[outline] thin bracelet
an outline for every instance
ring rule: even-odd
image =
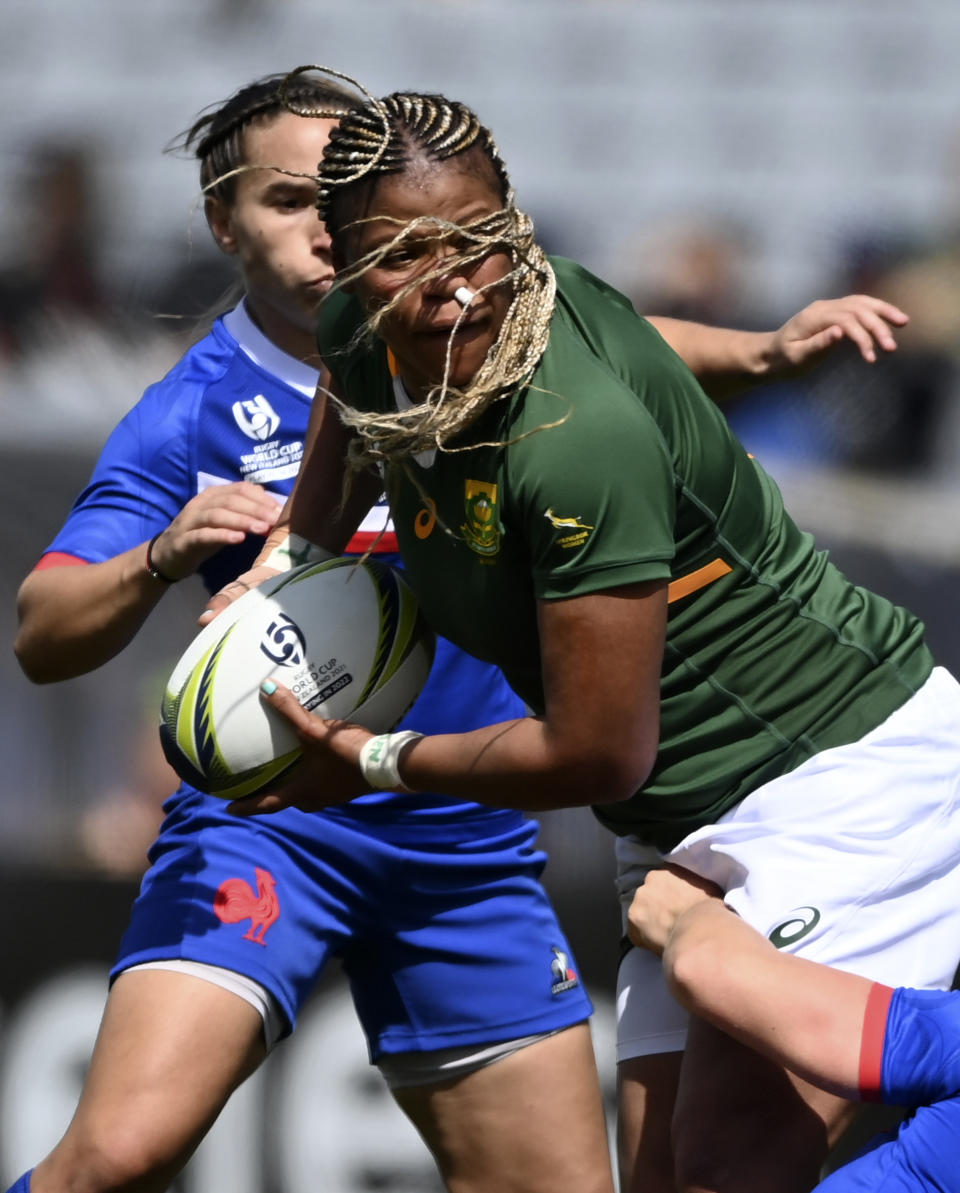
[[[169,577],[158,569],[153,562],[152,557],[153,547],[163,532],[162,531],[152,537],[147,546],[145,567],[148,574],[155,579],[168,585],[178,582],[178,578]]]
[[[379,735],[367,740],[360,752],[359,763],[362,774],[373,790],[395,791],[399,789],[407,790],[399,773],[398,764],[401,753],[407,745],[422,738],[423,734],[410,730]]]

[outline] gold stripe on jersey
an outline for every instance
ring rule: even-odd
[[[730,565],[718,557],[706,565],[671,582],[668,586],[668,603],[672,603],[685,597],[730,573],[732,569]]]

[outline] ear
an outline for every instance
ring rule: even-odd
[[[208,195],[204,202],[204,210],[206,219],[212,235],[219,248],[228,255],[234,255],[237,251],[237,240],[232,221],[232,208],[222,200]]]

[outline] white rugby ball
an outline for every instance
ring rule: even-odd
[[[269,677],[289,688],[307,710],[325,718],[350,720],[379,733],[391,730],[410,709],[428,677],[436,642],[409,587],[396,570],[374,559],[339,557],[287,571],[245,594],[201,630],[178,661],[166,685],[161,708],[161,739],[167,759],[179,776],[200,790],[229,800],[249,796],[273,786],[300,759],[300,744],[289,722],[263,701],[259,685]]]

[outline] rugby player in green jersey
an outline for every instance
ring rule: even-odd
[[[960,745],[960,686],[932,660],[916,617],[849,583],[785,514],[776,485],[740,446],[683,361],[621,295],[573,263],[544,256],[515,200],[491,135],[463,105],[430,95],[394,95],[367,102],[335,128],[319,169],[319,208],[333,239],[339,286],[320,311],[319,347],[335,378],[331,396],[314,404],[314,428],[296,488],[266,550],[288,550],[293,535],[339,553],[385,481],[408,576],[436,629],[472,653],[499,663],[536,715],[463,735],[379,735],[306,715],[283,687],[263,693],[302,733],[308,759],[291,785],[236,808],[238,814],[323,805],[324,792],[437,788],[489,804],[532,810],[588,804],[617,835],[620,888],[625,910],[650,867],[675,862],[719,886],[729,906],[783,949],[894,985],[947,987],[960,953],[960,819],[954,813]],[[801,1191],[814,1185],[829,1142],[848,1120],[851,1106],[684,1011],[671,997],[655,955],[634,948],[621,966],[618,1008],[622,1183],[625,1190]],[[844,333],[882,345],[899,313],[869,301],[854,313],[855,333],[827,317],[811,330],[818,350]],[[721,367],[749,376],[777,341],[725,339]],[[269,574],[262,562],[243,584]]]

